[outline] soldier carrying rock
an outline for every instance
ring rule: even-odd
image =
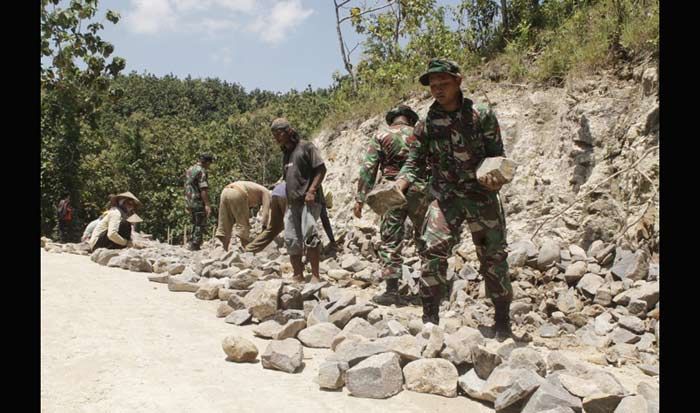
[[[399,296],[398,285],[402,272],[402,258],[400,254],[404,233],[404,222],[408,216],[413,224],[414,231],[413,236],[417,251],[423,248],[420,232],[430,199],[425,190],[426,174],[417,174],[415,179],[406,196],[408,204],[404,207],[391,209],[381,216],[380,230],[382,243],[378,252],[384,267],[381,275],[386,282],[386,292],[374,297],[373,301],[379,305],[404,304],[405,300]],[[394,181],[405,161],[409,150],[407,140],[413,133],[413,128],[419,117],[408,105],[400,105],[387,112],[385,120],[389,126],[388,130],[382,131],[371,139],[362,165],[360,169],[354,214],[359,219],[362,215],[362,208],[368,194],[375,185],[377,172],[381,168],[383,180]]]
[[[420,251],[422,266],[420,291],[423,304],[423,321],[437,324],[439,320],[439,306],[447,290],[446,279],[447,261],[452,249],[460,240],[461,229],[465,219],[470,230],[478,258],[481,264],[479,272],[484,277],[487,294],[495,305],[496,338],[502,340],[511,335],[509,312],[512,290],[508,274],[506,232],[504,213],[497,194],[504,181],[497,176],[488,174],[477,180],[476,171],[480,163],[487,157],[505,156],[499,127],[495,114],[488,107],[476,104],[464,97],[460,88],[462,78],[459,67],[453,62],[443,59],[432,59],[428,64],[428,69],[419,79],[422,85],[428,86],[435,101],[430,107],[426,118],[418,122],[409,141],[409,155],[396,181],[397,188],[404,192],[415,182],[421,181],[419,174],[427,165],[431,170],[429,191],[435,198],[428,209],[423,237],[425,248]]]

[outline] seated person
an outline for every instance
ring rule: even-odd
[[[98,222],[93,231],[89,242],[91,251],[101,248],[116,249],[126,248],[132,245],[131,241],[132,223],[127,220],[141,203],[131,192],[124,192],[113,197],[110,201],[111,207],[105,216]]]

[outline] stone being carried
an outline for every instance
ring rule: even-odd
[[[499,125],[494,112],[489,107],[476,104],[464,96],[461,89],[462,77],[459,67],[452,61],[437,58],[429,61],[427,70],[419,79],[421,84],[429,87],[435,101],[430,107],[426,117],[415,125],[407,159],[398,175],[396,186],[404,192],[417,181],[426,167],[432,172],[428,190],[437,199],[429,205],[422,237],[426,247],[419,250],[422,260],[420,293],[423,303],[423,321],[438,324],[440,303],[447,293],[447,260],[459,238],[464,223],[468,224],[481,266],[479,272],[484,277],[486,293],[491,299],[495,308],[495,333],[497,339],[503,340],[512,335],[509,311],[513,293],[508,272],[505,218],[498,194],[505,177],[491,172],[477,178],[477,169],[485,158],[506,157]]]
[[[394,181],[407,159],[410,143],[413,136],[413,127],[420,117],[407,105],[399,105],[388,112],[385,119],[390,128],[381,131],[371,139],[360,170],[354,215],[360,219],[362,215],[362,206],[365,201],[381,217],[380,230],[382,242],[379,249],[379,255],[383,266],[382,277],[386,282],[386,292],[374,297],[373,301],[379,305],[406,304],[406,297],[399,297],[399,279],[402,274],[403,259],[400,254],[404,236],[404,223],[409,217],[414,227],[413,238],[417,249],[422,249],[423,245],[419,230],[422,226],[427,208],[432,198],[425,192],[426,172],[418,173],[414,185],[406,194],[397,188]],[[373,190],[379,168],[385,183]]]

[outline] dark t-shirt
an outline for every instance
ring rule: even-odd
[[[318,149],[312,143],[305,140],[300,140],[296,146],[289,152],[285,151],[283,157],[283,175],[286,182],[286,191],[288,202],[291,203],[302,201],[303,202],[306,192],[312,181],[314,176],[314,169],[324,164],[323,160]],[[320,184],[316,193],[315,203],[324,203],[324,199],[322,187]]]

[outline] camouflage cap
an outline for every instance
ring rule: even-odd
[[[393,108],[387,112],[385,119],[388,125],[391,125],[395,118],[402,115],[407,117],[411,125],[415,124],[419,118],[418,114],[411,109],[408,105],[401,104]]]
[[[461,72],[459,67],[455,62],[445,59],[435,58],[437,59],[431,59],[428,65],[427,71],[419,77],[419,80],[422,85],[427,86],[429,85],[429,75],[433,73],[447,73],[454,76],[461,76]]]
[[[281,117],[276,119],[271,123],[271,130],[274,130],[287,129],[291,127],[289,122],[288,122],[286,118]]]

